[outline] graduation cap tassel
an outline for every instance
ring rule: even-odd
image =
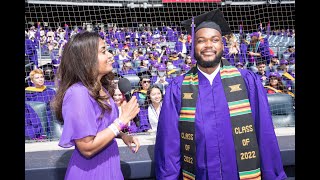
[[[195,25],[194,22],[194,17],[192,17],[192,21],[191,25],[192,33],[191,32],[192,39],[192,43],[191,54],[190,54],[192,59],[195,59],[194,54],[194,44],[195,46],[194,39],[194,35],[195,37],[194,30]]]

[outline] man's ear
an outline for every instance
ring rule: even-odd
[[[34,82],[31,78],[31,81],[34,85]]]

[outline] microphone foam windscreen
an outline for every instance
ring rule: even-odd
[[[118,82],[118,86],[121,92],[125,94],[126,93],[130,91],[131,91],[131,85],[130,81],[126,78],[121,78]]]

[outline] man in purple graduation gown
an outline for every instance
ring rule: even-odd
[[[33,33],[30,33],[30,37],[29,38],[25,40],[25,53],[28,58],[31,64],[32,61],[37,69],[38,65],[38,56],[37,51],[38,45],[38,41],[35,37],[35,32],[31,32]]]
[[[194,18],[195,26],[195,58],[197,59],[198,87],[198,97],[196,103],[195,122],[195,141],[196,151],[195,176],[197,180],[204,180],[208,179],[217,180],[238,180],[239,176],[232,129],[231,119],[228,107],[226,96],[219,71],[221,64],[221,60],[223,49],[222,35],[231,30],[221,14],[222,18],[214,17],[215,10],[208,13],[204,16]],[[173,180],[182,179],[182,166],[180,144],[179,119],[182,102],[181,93],[182,83],[185,75],[174,78],[168,87],[167,86],[159,119],[155,147],[155,165],[156,179],[167,180]],[[250,104],[253,120],[260,156],[260,164],[261,176],[263,180],[281,180],[287,178],[284,171],[277,139],[275,134],[269,106],[266,94],[258,76],[252,72],[245,69],[239,69],[247,89],[247,94]],[[191,20],[183,21],[183,26],[190,31]]]

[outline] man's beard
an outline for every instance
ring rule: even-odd
[[[208,61],[204,61],[200,55],[201,54],[195,53],[195,57],[197,61],[197,64],[202,67],[205,68],[215,67],[220,63],[222,56],[223,51],[219,52],[221,53],[217,53],[215,59]]]

